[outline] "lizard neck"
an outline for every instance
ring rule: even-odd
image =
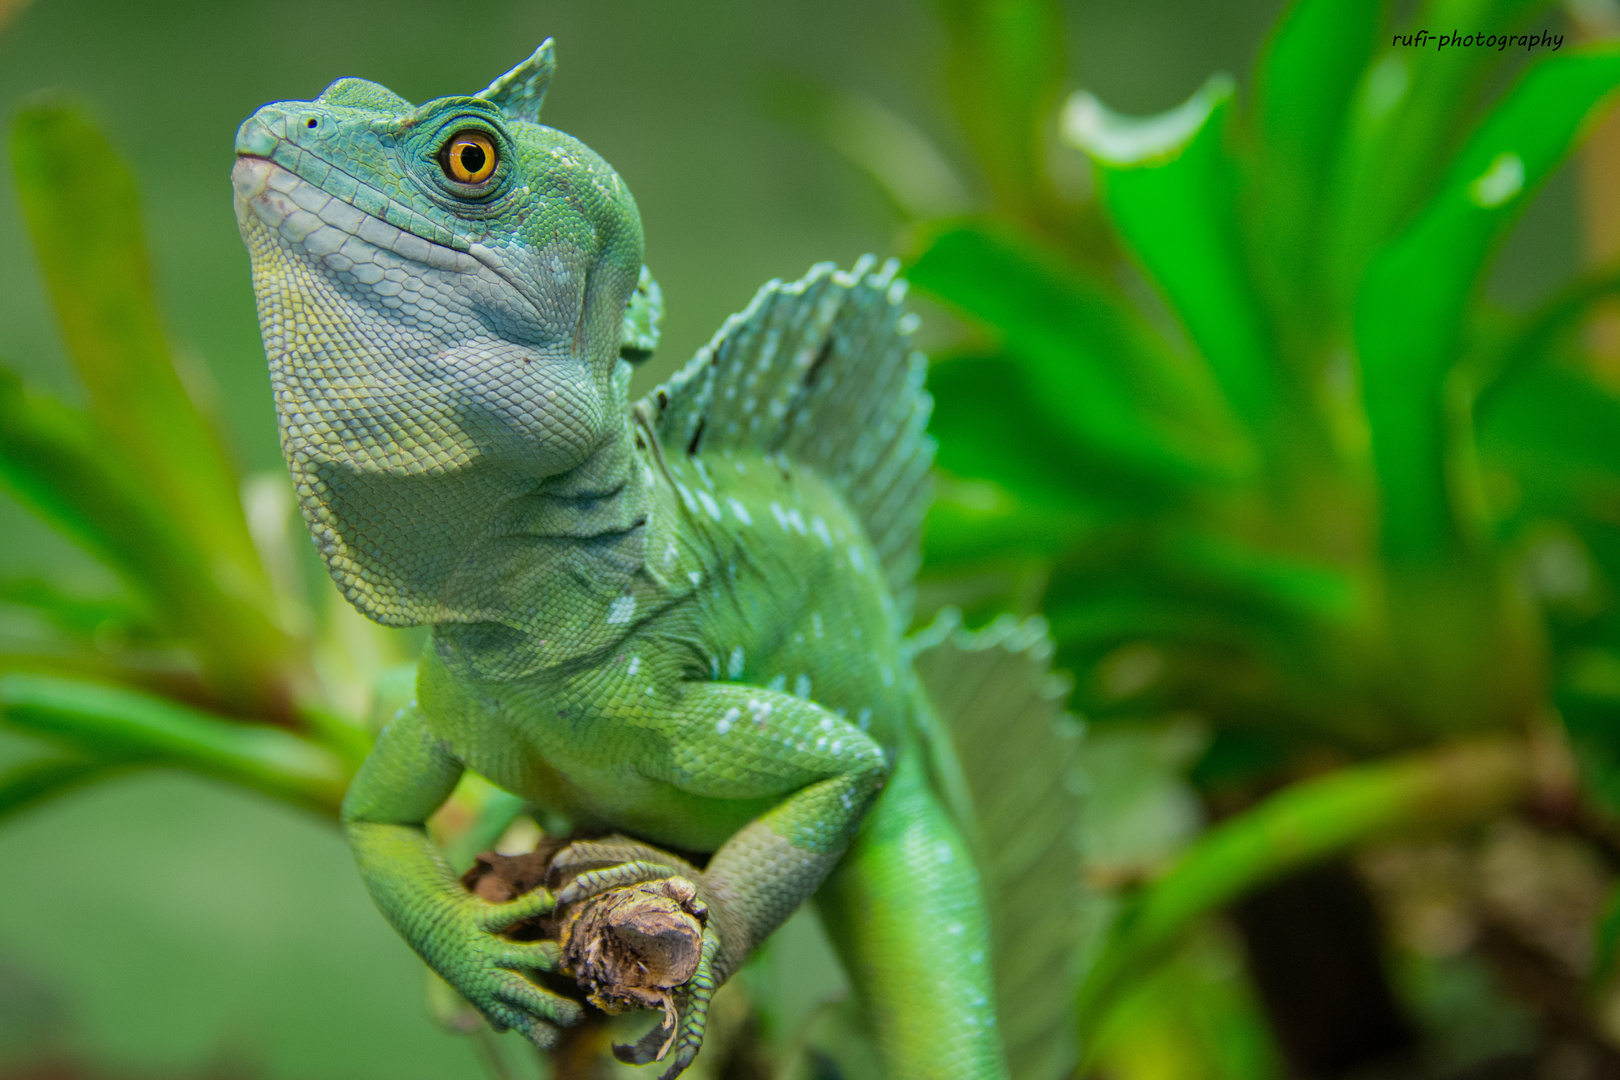
[[[628,410],[586,461],[568,472],[543,479],[503,501],[477,545],[461,562],[446,591],[444,609],[449,617],[434,621],[433,636],[440,658],[447,666],[479,677],[514,678],[576,662],[616,643],[645,615],[667,599],[665,583],[649,569],[647,552],[670,525],[649,458],[652,451]]]

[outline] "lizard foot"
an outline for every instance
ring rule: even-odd
[[[663,1020],[634,1046],[615,1046],[615,1056],[628,1063],[641,1064],[671,1059],[665,1080],[672,1080],[688,1067],[702,1044],[709,1001],[717,984],[712,967],[721,940],[709,921],[709,908],[693,881],[702,879],[696,868],[661,851],[618,838],[573,844],[554,859],[548,881],[557,892],[561,968],[589,992],[592,1003],[612,1013],[635,1008],[661,1010]]]

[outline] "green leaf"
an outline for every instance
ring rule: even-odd
[[[972,201],[966,186],[947,157],[919,126],[867,95],[831,85],[785,78],[771,86],[771,106],[783,120],[813,136],[867,174],[905,218],[916,220],[950,217],[968,212]]]
[[[0,771],[0,821],[45,801],[71,792],[114,773],[131,768],[134,763],[122,760],[102,761],[73,758],[45,758],[26,762],[4,771]]]
[[[129,464],[200,550],[228,564],[235,589],[268,611],[269,588],[246,527],[235,472],[217,435],[188,396],[174,368],[158,315],[134,178],[103,135],[76,107],[44,101],[27,106],[17,115],[11,146],[18,193],[70,357],[84,385],[100,440]]]
[[[1107,287],[1022,238],[988,226],[968,223],[949,226],[934,235],[907,271],[908,279],[992,331],[1001,340],[1001,356],[943,360],[930,371],[930,388],[936,400],[933,429],[942,441],[941,464],[964,475],[991,477],[1018,490],[1021,474],[1056,473],[1059,486],[1076,489],[1070,501],[1097,498],[1160,501],[1193,482],[1237,473],[1242,453],[1218,423],[1219,405],[1181,374],[1157,340]],[[1036,455],[1046,460],[1017,468],[1009,464],[989,472],[977,459],[1027,459]],[[1033,455],[1006,435],[1021,429],[1042,445]]]
[[[1237,174],[1226,143],[1235,85],[1228,76],[1215,76],[1181,107],[1156,117],[1135,120],[1111,112],[1089,94],[1076,94],[1065,109],[1064,132],[1095,161],[1106,209],[1127,244],[1188,330],[1235,415],[1265,444],[1275,445],[1280,435],[1279,412],[1283,396],[1274,341],[1250,272],[1236,211]]]
[[[1121,989],[1162,960],[1198,918],[1283,875],[1394,830],[1445,822],[1474,822],[1499,812],[1522,796],[1530,784],[1528,756],[1520,744],[1507,741],[1481,741],[1340,770],[1320,778],[1299,782],[1209,830],[1160,878],[1143,891],[1116,923],[1111,938],[1083,980],[1078,1005],[1082,1046],[1089,1045],[1092,1029]]]
[[[923,544],[927,568],[937,572],[1010,558],[1050,558],[1081,540],[1095,525],[1094,517],[1047,504],[1035,504],[1019,499],[993,481],[965,480],[943,472],[936,476],[935,494],[926,518]]]
[[[1484,357],[1474,404],[1476,423],[1488,420],[1499,394],[1514,384],[1516,377],[1530,367],[1548,360],[1556,344],[1581,325],[1598,304],[1620,292],[1620,265],[1610,264],[1587,272],[1560,289],[1520,322],[1514,331],[1504,334],[1503,339]]]
[[[1258,67],[1255,124],[1259,157],[1253,178],[1257,187],[1260,244],[1254,244],[1255,257],[1267,270],[1270,291],[1294,324],[1306,323],[1316,306],[1320,214],[1354,94],[1376,43],[1386,4],[1360,0],[1299,0],[1288,8],[1271,34]],[[1321,328],[1303,325],[1297,330],[1320,333]]]
[[[0,578],[0,603],[34,610],[64,632],[80,638],[91,638],[110,632],[120,638],[135,637],[151,640],[159,635],[157,629],[151,625],[150,616],[141,606],[122,596],[84,596],[69,591],[54,582],[38,577]]]
[[[936,0],[936,9],[947,31],[946,82],[958,117],[990,185],[997,207],[1024,220],[1039,220],[1048,200],[1044,169],[1043,127],[1059,95],[1064,72],[1062,19],[1053,0]]]
[[[84,415],[52,399],[27,391],[12,373],[0,367],[0,482],[23,503],[118,571],[158,617],[166,632],[188,643],[201,656],[221,691],[239,702],[257,704],[274,702],[290,643],[255,604],[239,595],[231,568],[198,542],[170,508],[158,503],[128,461],[115,457],[95,425]]]
[[[12,673],[0,675],[0,723],[85,754],[143,759],[202,772],[334,816],[350,778],[350,767],[328,749],[284,730],[263,725],[236,723],[168,701],[130,690],[43,675]]]
[[[1335,313],[1349,314],[1367,261],[1434,189],[1460,139],[1464,118],[1491,72],[1502,62],[1506,51],[1488,47],[1452,45],[1441,49],[1432,37],[1424,48],[1397,44],[1385,49],[1367,70],[1358,90],[1335,178],[1325,252]],[[1519,27],[1538,10],[1548,6],[1548,0],[1428,0],[1414,16],[1410,29],[1459,34],[1502,34]]]
[[[1620,442],[1615,436],[1620,430],[1620,398],[1579,372],[1556,364],[1527,368],[1498,387],[1486,412],[1478,418],[1476,429],[1481,452],[1524,478],[1573,494],[1595,486],[1612,489],[1620,486]]]
[[[1475,133],[1452,166],[1439,192],[1414,223],[1370,263],[1356,306],[1356,335],[1375,466],[1381,490],[1384,551],[1392,558],[1425,559],[1462,546],[1470,532],[1454,511],[1448,477],[1454,458],[1446,428],[1445,385],[1461,349],[1464,312],[1492,248],[1528,201],[1529,196],[1568,153],[1620,80],[1620,51],[1609,48],[1544,60],[1531,68]]]

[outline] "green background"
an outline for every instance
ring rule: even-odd
[[[815,143],[773,119],[766,101],[772,80],[789,73],[861,90],[918,122],[948,148],[956,146],[939,92],[941,35],[924,3],[862,0],[679,4],[642,0],[560,4],[334,2],[150,3],[35,0],[0,36],[0,106],[8,116],[25,95],[52,88],[87,102],[137,171],[171,337],[195,369],[248,471],[281,468],[246,264],[231,212],[227,178],[236,123],[268,99],[311,97],[340,75],[371,77],[413,100],[477,90],[553,34],[560,59],[545,118],[601,151],[638,195],[648,239],[647,260],[664,288],[669,313],[654,376],[685,358],[768,277],[798,275],[812,262],[896,249],[900,219],[862,177]],[[370,908],[335,833],[323,823],[196,779],[143,775],[52,804],[0,830],[0,1068],[42,1048],[136,1075],[197,1074],[215,1065],[272,1077],[444,1078],[484,1076],[469,1043],[434,1031],[423,1018],[421,969]],[[1155,112],[1180,102],[1216,68],[1245,74],[1278,2],[1068,3],[1070,79],[1124,112]],[[52,391],[76,399],[14,200],[8,160],[0,170],[0,356]],[[1492,292],[1521,307],[1576,263],[1573,180],[1557,178],[1523,222],[1497,269]],[[95,568],[9,502],[0,501],[0,572],[13,575],[56,566]]]

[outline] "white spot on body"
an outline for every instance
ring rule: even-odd
[[[634,596],[619,596],[612,603],[605,621],[610,624],[621,624],[628,623],[634,616],[638,602]]]
[[[678,551],[674,543],[672,542],[667,544],[664,554],[664,561],[666,566],[674,561],[677,556]]]
[[[954,861],[954,852],[949,843],[944,841],[940,841],[935,844],[935,857],[938,862],[942,864],[948,864]]]
[[[701,573],[697,571],[689,571],[688,574],[689,581],[695,586],[701,583],[702,577]]]
[[[739,678],[743,672],[745,658],[743,649],[739,646],[733,649],[729,657],[728,672],[730,677],[734,679]]]
[[[781,672],[771,679],[768,685],[768,689],[780,692],[785,690],[786,682],[786,675]]]
[[[885,687],[892,687],[895,681],[893,669],[886,663],[880,666],[880,677]]]
[[[725,734],[730,731],[733,725],[741,716],[741,711],[734,707],[729,709],[716,724],[716,731],[720,734]]]
[[[851,545],[849,549],[850,562],[852,566],[856,571],[861,572],[865,570],[865,566],[864,559],[858,546]]]
[[[866,707],[861,709],[857,716],[857,725],[863,732],[869,728],[873,713],[871,707]]]
[[[770,510],[779,527],[786,531],[789,527],[787,515],[779,502],[773,501],[769,505]]]
[[[627,669],[627,674],[633,676],[639,671],[641,663],[639,656],[632,658],[629,662]]]
[[[794,695],[802,699],[807,699],[810,697],[811,685],[810,677],[806,674],[802,673],[795,679],[794,690]]]
[[[696,494],[697,499],[702,505],[704,509],[715,522],[720,522],[722,518],[720,507],[714,498],[706,491],[699,490]]]
[[[824,519],[820,515],[813,517],[810,528],[826,547],[831,548],[833,544],[833,538]]]
[[[819,612],[812,612],[812,626],[815,637],[819,639],[823,638],[824,634],[824,628],[822,618]]]
[[[728,498],[727,503],[733,514],[742,525],[747,526],[751,526],[753,522],[751,516],[745,506],[735,498]]]
[[[947,933],[953,936],[961,936],[965,931],[964,925],[960,922],[953,922],[947,925]]]

